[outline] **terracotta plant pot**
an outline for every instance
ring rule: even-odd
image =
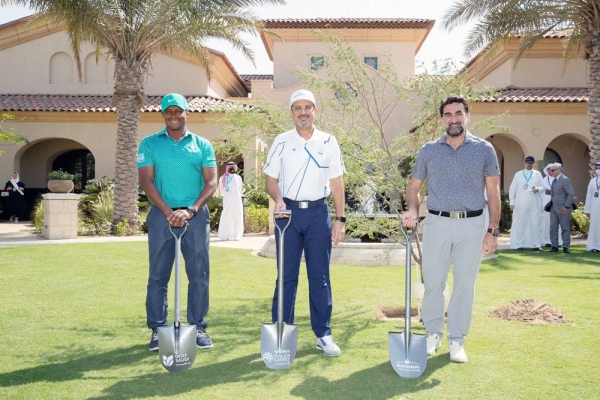
[[[50,192],[57,193],[69,193],[73,191],[74,187],[74,182],[71,180],[49,180],[47,184],[47,186],[50,191]]]

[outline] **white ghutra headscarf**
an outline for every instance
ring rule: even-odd
[[[22,195],[24,195],[23,191],[22,190],[18,185],[18,182],[20,182],[19,178],[19,174],[15,172],[13,175],[16,175],[16,178],[12,178],[10,181],[13,187],[13,191],[17,191],[18,192]]]

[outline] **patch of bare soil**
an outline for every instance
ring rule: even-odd
[[[563,313],[546,302],[533,299],[523,299],[510,302],[504,306],[491,312],[489,316],[511,321],[515,320],[535,325],[554,323],[564,323],[568,321]]]
[[[405,316],[405,307],[390,307],[382,306],[376,311],[375,319],[384,321],[389,320],[404,320]],[[411,320],[416,322],[420,321],[420,317],[418,314],[418,308],[411,308],[410,312]]]

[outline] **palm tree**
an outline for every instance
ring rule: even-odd
[[[285,4],[285,0],[116,0],[0,0],[0,5],[24,5],[37,12],[36,20],[62,25],[68,35],[77,66],[80,81],[82,77],[80,47],[86,41],[95,46],[99,56],[103,50],[115,60],[113,103],[117,110],[118,123],[115,176],[117,184],[115,185],[113,222],[118,222],[127,219],[131,225],[139,225],[137,202],[138,196],[138,182],[136,162],[140,108],[145,103],[144,84],[148,75],[152,57],[158,52],[167,53],[181,51],[189,52],[202,61],[210,78],[209,50],[201,43],[202,39],[213,38],[225,40],[252,60],[254,55],[239,36],[244,33],[256,34],[261,25],[249,8],[266,4]]]
[[[465,49],[465,56],[471,57],[483,50],[484,55],[491,55],[503,43],[511,38],[520,37],[520,50],[517,56],[517,60],[547,33],[555,31],[568,31],[568,38],[565,55],[566,62],[583,49],[589,64],[589,72],[590,86],[588,108],[591,141],[590,150],[590,171],[594,171],[593,164],[600,159],[600,2],[596,0],[459,0],[444,14],[443,27],[448,30],[471,21],[477,21],[468,36]]]

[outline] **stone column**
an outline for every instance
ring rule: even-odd
[[[81,195],[69,193],[65,194],[59,193],[47,193],[42,195],[44,199],[44,222],[43,237],[47,239],[72,239],[77,238],[78,216],[78,201]]]

